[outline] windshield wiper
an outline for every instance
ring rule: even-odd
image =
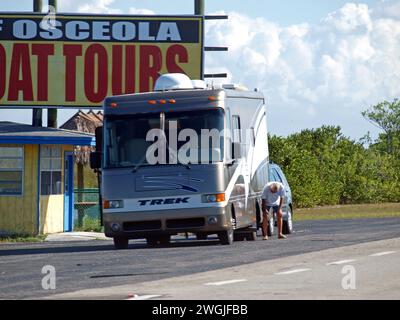
[[[149,166],[149,164],[144,164],[145,160],[146,160],[146,156],[142,158],[140,162],[136,165],[132,171],[132,173],[136,173],[140,167],[145,166]]]
[[[191,170],[191,167],[189,163],[186,164],[178,162],[177,164],[185,167],[189,170]]]

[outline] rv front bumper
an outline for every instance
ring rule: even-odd
[[[126,237],[132,239],[138,239],[145,238],[151,235],[157,235],[168,234],[172,235],[185,232],[200,233],[216,233],[220,231],[226,230],[232,227],[232,222],[227,214],[227,208],[198,208],[154,211],[136,212],[104,213],[103,218],[106,237]]]

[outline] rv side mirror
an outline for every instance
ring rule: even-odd
[[[100,169],[101,167],[101,165],[102,153],[97,151],[95,152],[90,153],[90,165],[91,169],[95,170],[96,169]]]
[[[232,145],[232,159],[240,159],[241,157],[241,143],[239,142],[233,142]]]
[[[103,136],[103,126],[100,126],[95,129],[96,147],[96,151],[98,152],[102,152]]]

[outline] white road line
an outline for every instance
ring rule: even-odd
[[[293,270],[284,272],[276,273],[274,274],[276,275],[287,275],[299,273],[309,271],[311,271],[311,269],[297,269]]]
[[[349,263],[354,262],[357,260],[349,259],[347,260],[336,261],[334,262],[329,263],[325,264],[328,266],[333,265],[340,265]]]
[[[245,282],[248,280],[244,279],[237,279],[235,280],[223,281],[219,282],[209,283],[204,284],[204,285],[209,286],[219,286],[231,284],[243,282]]]
[[[125,300],[147,300],[160,297],[162,296],[158,295],[151,295],[137,296],[137,295],[131,298]]]
[[[396,253],[396,251],[389,251],[385,252],[382,252],[370,255],[368,256],[373,257],[378,257],[382,256],[389,255]]]

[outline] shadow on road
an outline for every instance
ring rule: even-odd
[[[141,243],[130,243],[128,250],[116,250],[113,245],[108,242],[102,245],[98,243],[90,245],[87,244],[83,245],[75,243],[71,244],[64,243],[61,245],[54,246],[54,244],[49,245],[49,243],[35,244],[34,248],[21,247],[18,243],[19,248],[12,248],[2,249],[0,246],[0,256],[13,256],[24,255],[47,254],[79,253],[86,252],[107,252],[111,251],[118,252],[125,252],[131,250],[153,250],[171,248],[196,247],[215,246],[221,245],[218,240],[212,240],[200,241],[189,239],[185,240],[173,240],[170,244],[166,245],[149,246],[145,242]]]

